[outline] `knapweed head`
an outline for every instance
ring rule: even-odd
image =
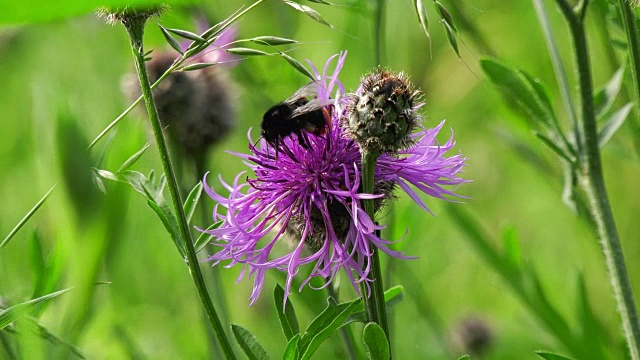
[[[357,91],[353,94],[348,95],[345,107],[345,115],[342,119],[350,136],[356,140],[363,151],[371,152],[378,155],[384,153],[394,153],[411,145],[412,141],[411,135],[422,118],[416,111],[422,104],[418,103],[421,92],[415,89],[405,73],[395,73],[379,68],[363,78]]]
[[[456,195],[452,190],[467,181],[457,176],[464,166],[466,159],[459,154],[447,156],[454,144],[452,139],[442,144],[435,139],[443,123],[432,129],[425,129],[409,136],[414,145],[395,154],[382,154],[378,159],[374,174],[374,194],[363,193],[361,183],[362,157],[358,143],[347,135],[339,119],[343,116],[345,105],[344,89],[337,77],[346,57],[345,53],[331,57],[322,71],[312,68],[317,77],[315,98],[328,104],[324,110],[330,113],[329,126],[324,133],[306,132],[292,133],[279,139],[278,148],[263,139],[253,146],[254,140],[249,136],[249,154],[235,154],[249,165],[249,173],[239,173],[231,184],[220,180],[229,195],[221,195],[205,182],[205,191],[216,203],[213,215],[214,221],[223,221],[218,228],[206,231],[214,236],[213,244],[220,249],[209,259],[214,262],[229,261],[229,266],[240,265],[244,267],[240,277],[254,277],[252,304],[258,297],[264,284],[265,272],[271,268],[287,273],[285,295],[289,295],[292,281],[301,268],[308,266],[310,273],[302,282],[300,290],[314,277],[324,278],[327,286],[342,269],[358,293],[360,283],[367,284],[372,281],[369,264],[375,248],[395,258],[408,259],[404,254],[389,249],[390,242],[376,235],[376,230],[383,229],[363,210],[363,200],[372,199],[377,212],[393,197],[392,192],[396,187],[404,191],[424,208],[428,210],[416,190],[443,199]],[[333,60],[337,60],[334,69],[330,69]],[[301,143],[299,136],[306,138]]]
[[[235,30],[231,27],[222,33],[212,45],[197,56],[196,62],[217,62],[230,61],[225,66],[217,65],[194,71],[174,71],[163,79],[153,91],[159,118],[178,154],[184,155],[197,161],[207,155],[212,145],[220,142],[234,128],[236,113],[236,85],[229,76],[227,66],[235,59],[235,55],[226,56],[224,49],[234,38]],[[151,55],[151,60],[146,63],[148,75],[151,83],[159,79],[176,61],[177,53],[172,50],[156,50]],[[123,89],[132,101],[140,95],[140,89],[135,76],[132,74],[123,81]],[[197,30],[206,30],[206,25],[200,21]],[[180,45],[186,49],[189,44],[185,43]]]
[[[101,8],[96,11],[98,17],[103,18],[109,25],[115,25],[121,23],[126,27],[128,27],[134,24],[140,23],[144,24],[150,17],[159,16],[167,7],[163,5],[151,7],[136,7],[126,6],[105,8]]]

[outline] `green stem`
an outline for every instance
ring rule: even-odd
[[[632,359],[636,360],[640,359],[640,329],[631,286],[620,242],[605,186],[598,144],[598,139],[592,95],[592,85],[587,43],[582,20],[584,11],[577,14],[573,11],[565,0],[556,0],[569,25],[572,36],[578,73],[581,110],[581,125],[583,129],[585,154],[582,166],[582,185],[591,203],[591,211],[597,226],[600,240],[605,256],[610,278],[621,317],[626,340]]]
[[[362,293],[369,316],[369,320],[378,323],[384,331],[389,342],[390,337],[384,297],[384,289],[378,248],[372,247],[372,255],[370,259],[371,273],[373,280],[371,292],[371,296],[367,299],[366,292]],[[374,178],[375,164],[379,155],[368,152],[362,152],[362,185],[363,193],[370,194],[374,194]],[[372,199],[363,200],[364,209],[372,221],[374,221],[374,203]]]
[[[633,129],[636,134],[635,139],[640,138],[640,127],[638,124],[640,116],[640,94],[640,40],[638,36],[638,30],[636,24],[635,17],[628,0],[619,0],[619,5],[621,12],[629,50],[629,55],[631,72],[634,85],[634,90],[636,110],[636,123],[633,124]],[[638,144],[638,140],[635,140],[636,150],[640,149]]]
[[[382,61],[382,54],[384,51],[383,47],[384,43],[383,37],[385,36],[384,25],[384,18],[385,0],[377,0],[375,6],[374,21],[373,26],[375,54],[375,66],[381,65]]]
[[[172,203],[177,216],[180,235],[185,244],[189,269],[205,311],[217,336],[218,340],[227,359],[235,359],[235,356],[208,293],[194,247],[186,216],[184,212],[176,178],[160,122],[148,79],[145,65],[143,44],[142,42],[145,20],[134,17],[129,21],[125,22],[125,26],[129,35],[135,64],[144,99],[160,155]]]

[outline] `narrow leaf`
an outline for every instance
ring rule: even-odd
[[[208,244],[212,241],[213,237],[214,236],[205,232],[202,232],[199,236],[195,243],[194,248],[195,246],[196,253],[198,253]],[[208,231],[219,227],[224,221],[225,220],[221,220],[209,226],[205,231]]]
[[[471,356],[467,354],[465,354],[458,358],[458,360],[470,360],[471,358]]]
[[[283,288],[277,283],[274,292],[274,300],[277,314],[283,331],[287,341],[291,340],[295,335],[299,334],[299,326],[295,310],[287,297],[285,301],[285,293]]]
[[[34,274],[34,292],[32,298],[34,298],[42,295],[42,291],[44,287],[46,275],[46,262],[43,251],[42,246],[42,241],[40,237],[39,233],[36,229],[33,233],[29,250],[29,256],[31,260],[31,268]]]
[[[200,198],[203,190],[203,186],[201,182],[198,182],[194,187],[189,194],[184,202],[183,209],[187,218],[187,223],[190,224],[194,213]]]
[[[0,312],[0,330],[4,329],[7,326],[16,320],[24,316],[35,309],[39,305],[44,302],[54,298],[65,293],[69,291],[74,288],[68,288],[53,293],[12,306]]]
[[[295,59],[288,55],[280,51],[280,55],[291,65],[297,70],[301,73],[306,76],[313,81],[317,80],[313,74],[302,64]]]
[[[561,355],[545,351],[536,351],[535,353],[541,358],[547,360],[572,360],[571,358],[565,357]]]
[[[457,33],[457,29],[453,21],[452,17],[444,5],[438,1],[435,1],[435,4],[441,19],[445,24],[449,25],[449,26],[454,33]]]
[[[329,338],[343,326],[345,325],[345,322],[359,304],[360,298],[350,303],[339,305],[335,307],[340,310],[328,321],[324,323],[320,327],[316,329],[316,334],[311,340],[305,348],[302,358],[302,360],[308,360],[316,352],[320,345]]]
[[[120,173],[124,171],[124,170],[128,170],[133,164],[135,164],[146,151],[149,148],[150,144],[146,143],[142,148],[123,163],[117,171],[117,173]]]
[[[205,39],[198,35],[194,33],[185,30],[177,29],[165,29],[168,31],[186,39],[194,41],[198,43],[202,43],[206,41]]]
[[[290,0],[283,0],[283,2],[298,11],[302,12],[316,21],[333,29],[333,26],[322,18],[322,17],[317,11],[310,7],[298,3]]]
[[[294,360],[298,359],[299,356],[298,345],[300,338],[300,334],[296,334],[294,337],[289,340],[285,349],[283,356],[283,360]]]
[[[569,155],[561,148],[550,139],[546,136],[538,132],[534,132],[534,135],[537,137],[546,145],[553,151],[558,155],[566,160],[571,164],[575,164],[575,159],[571,156]]]
[[[178,42],[164,27],[159,24],[158,25],[165,39],[173,49],[177,51],[178,53],[183,54],[182,48]]]
[[[618,95],[621,88],[625,68],[622,67],[617,70],[606,84],[595,92],[593,99],[595,112],[598,119],[601,119],[610,109]]]
[[[217,63],[208,62],[205,62],[201,63],[196,63],[185,66],[181,68],[184,71],[193,71],[198,70],[209,67],[215,65],[219,64]]]
[[[398,304],[404,299],[404,286],[398,285],[389,289],[384,293],[385,305],[387,309],[389,309]],[[361,301],[346,322],[346,323],[357,322],[367,323],[367,315],[364,310],[364,305]]]
[[[448,23],[443,21],[442,23],[444,27],[447,38],[449,43],[454,50],[458,57],[460,58],[460,55],[458,46],[455,32],[452,28]]]
[[[250,360],[265,360],[269,359],[268,355],[262,346],[257,340],[255,336],[248,330],[236,324],[232,324],[232,331],[236,340],[244,352]]]
[[[186,255],[186,252],[184,248],[183,241],[182,243],[180,233],[178,230],[177,220],[171,211],[165,211],[169,210],[160,206],[154,201],[150,198],[148,198],[147,203],[153,210],[156,214],[162,223],[169,234],[180,254],[183,259]]]
[[[600,130],[598,136],[598,144],[601,149],[603,148],[615,133],[622,125],[627,118],[634,104],[628,103],[615,113],[608,119],[604,125]]]
[[[520,241],[517,234],[516,230],[513,226],[509,226],[504,228],[502,236],[504,253],[504,256],[508,263],[515,269],[520,269],[522,262],[522,255],[520,245]]]
[[[250,41],[261,44],[272,45],[274,46],[277,45],[291,44],[298,43],[298,41],[291,39],[284,38],[272,36],[261,36],[250,39]]]
[[[258,50],[254,49],[241,47],[236,47],[238,48],[231,48],[224,50],[226,51],[233,54],[247,56],[257,56],[270,55],[270,54],[263,51]]]
[[[18,223],[10,232],[4,239],[0,245],[0,249],[7,245],[9,242],[15,235],[24,225],[38,210],[44,203],[48,198],[52,191],[55,189],[56,185],[53,185],[50,189],[33,207]]]
[[[576,314],[580,324],[582,342],[587,353],[593,354],[594,358],[603,358],[605,357],[602,344],[602,339],[606,339],[607,333],[602,324],[596,316],[590,303],[588,292],[582,273],[580,273],[578,278]]]
[[[422,29],[426,36],[430,39],[429,29],[428,16],[427,12],[422,0],[415,0],[414,2],[414,6]]]
[[[369,322],[365,327],[363,331],[363,340],[368,359],[373,360],[388,360],[390,356],[389,344],[383,329],[377,324],[373,322]]]
[[[517,109],[523,112],[527,118],[535,121],[534,125],[538,124],[548,129],[554,129],[555,119],[554,121],[553,113],[549,107],[549,102],[543,94],[542,85],[533,85],[537,82],[530,82],[530,77],[525,75],[524,72],[512,69],[496,60],[489,58],[485,58],[480,61],[481,67],[492,83],[497,86],[503,95],[507,98],[514,101]]]

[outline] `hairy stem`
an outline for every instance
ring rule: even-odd
[[[629,52],[630,67],[634,86],[634,93],[636,109],[636,121],[633,125],[635,143],[637,152],[640,148],[637,140],[640,136],[640,126],[638,125],[640,117],[640,111],[638,108],[640,105],[640,40],[638,34],[638,30],[633,12],[629,4],[629,0],[619,0],[619,5],[626,35]]]
[[[371,250],[372,254],[370,260],[371,272],[373,280],[370,298],[365,291],[362,295],[368,312],[369,320],[375,322],[381,326],[385,333],[388,341],[390,341],[390,337],[384,297],[384,288],[378,249],[374,245]],[[369,152],[362,152],[362,188],[364,193],[369,194],[374,194],[374,174],[375,166],[378,156]],[[363,200],[364,209],[373,222],[374,219],[374,204],[372,199]]]
[[[572,36],[579,82],[579,98],[581,106],[581,124],[584,137],[584,160],[582,164],[582,185],[590,201],[590,209],[596,223],[610,278],[621,317],[625,336],[632,360],[640,360],[640,328],[631,286],[620,241],[605,186],[598,144],[596,121],[592,96],[592,82],[587,43],[583,23],[585,7],[579,9],[579,13],[574,12],[565,0],[556,0],[569,25]]]
[[[135,65],[149,117],[159,151],[164,172],[166,176],[170,195],[174,210],[178,218],[179,231],[186,250],[189,270],[208,318],[215,332],[226,358],[231,360],[236,358],[215,309],[209,296],[199,264],[192,238],[184,211],[176,177],[172,164],[160,122],[146,71],[142,38],[146,19],[134,17],[129,21],[123,22],[129,34]]]

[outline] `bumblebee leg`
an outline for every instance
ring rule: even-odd
[[[306,149],[309,150],[309,146],[305,137],[304,136],[302,131],[299,130],[295,132],[297,134],[298,140],[301,146]]]

